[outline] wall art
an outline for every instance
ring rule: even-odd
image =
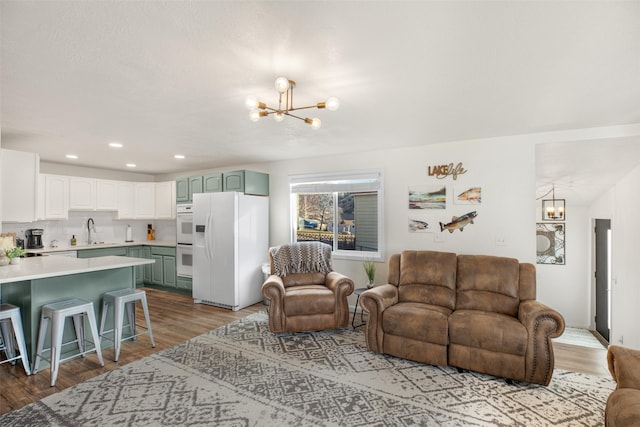
[[[453,191],[453,200],[454,204],[465,205],[474,205],[481,204],[482,200],[482,191],[481,187],[477,186],[472,187],[466,186],[462,186],[458,187],[455,187]]]
[[[408,203],[409,209],[446,209],[446,186],[425,186],[423,187],[410,187],[408,191]]]
[[[408,231],[411,233],[420,233],[433,232],[435,228],[431,225],[436,223],[436,221],[426,216],[420,215],[413,215],[413,214],[408,217]]]
[[[451,222],[444,224],[446,223],[439,222],[441,232],[446,230],[452,233],[457,230],[463,231],[465,226],[469,224],[474,224],[474,220],[478,215],[476,211],[472,211],[460,216],[453,216]]]
[[[564,265],[566,260],[565,255],[565,236],[566,226],[562,223],[536,223],[536,262],[539,264],[547,264]]]

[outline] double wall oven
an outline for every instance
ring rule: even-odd
[[[181,204],[177,206],[176,218],[177,216],[177,249],[176,247],[177,276],[191,278],[193,267],[193,252],[192,248],[193,240],[193,216],[191,204]]]

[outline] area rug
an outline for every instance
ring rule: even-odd
[[[269,332],[266,313],[259,312],[168,349],[104,374],[5,415],[0,420],[2,427],[31,425],[74,426],[158,426],[162,425],[181,426],[461,426],[602,426],[606,399],[616,385],[608,378],[556,370],[550,385],[546,387],[522,383],[507,384],[504,380],[495,377],[416,363],[366,351],[362,329],[276,335]]]

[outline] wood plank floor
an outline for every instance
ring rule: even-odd
[[[182,342],[240,318],[265,309],[264,305],[260,303],[236,312],[201,304],[193,304],[192,299],[188,296],[145,287],[156,346],[152,348],[146,335],[139,337],[137,341],[128,341],[123,344],[119,361],[113,363],[113,348],[106,349],[103,353],[105,366],[101,368],[95,354],[61,363],[57,384],[50,388],[50,376],[49,369],[42,370],[35,375],[27,376],[19,363],[15,367],[7,363],[0,366],[0,415],[14,410],[81,382]],[[556,368],[599,375],[609,375],[606,365],[606,350],[601,350],[564,344],[554,343]],[[138,319],[144,318],[138,304]]]

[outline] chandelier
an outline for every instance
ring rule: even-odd
[[[339,105],[339,100],[334,97],[330,97],[324,102],[318,102],[317,104],[303,107],[294,107],[293,102],[293,91],[297,83],[284,77],[278,77],[275,82],[275,87],[279,94],[278,107],[276,108],[270,107],[254,98],[248,98],[245,105],[251,110],[249,116],[252,121],[256,122],[262,117],[272,115],[275,121],[280,122],[287,116],[301,120],[310,125],[314,129],[318,129],[321,125],[320,119],[316,118],[304,118],[291,113],[294,111],[313,108],[322,109],[326,108],[327,110],[334,111],[338,109]]]
[[[552,192],[552,199],[542,199],[542,220],[554,220],[565,221],[565,199],[555,199],[555,187],[552,183],[552,188],[545,196]]]

